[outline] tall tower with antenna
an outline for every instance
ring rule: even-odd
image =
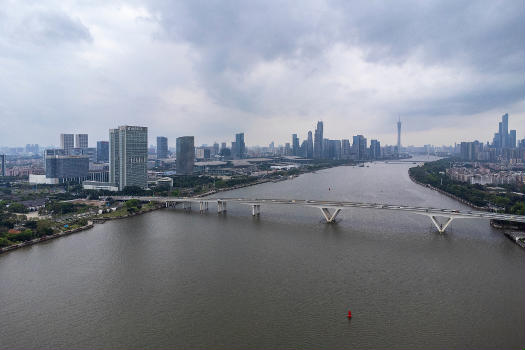
[[[397,130],[398,134],[397,135],[397,148],[399,154],[401,150],[401,123],[400,118],[398,115]]]

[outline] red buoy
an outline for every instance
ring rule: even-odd
[[[350,310],[348,310],[348,316],[346,317],[351,318],[352,318],[352,315]]]

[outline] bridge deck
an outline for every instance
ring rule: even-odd
[[[436,216],[456,218],[470,218],[493,219],[502,220],[525,223],[525,216],[481,211],[464,211],[449,209],[443,209],[428,207],[421,207],[390,204],[370,203],[339,201],[310,200],[294,199],[251,198],[232,198],[228,197],[214,198],[187,198],[165,197],[145,197],[123,196],[115,196],[115,200],[123,200],[138,199],[142,201],[167,202],[183,203],[186,202],[195,203],[212,202],[216,203],[220,202],[225,203],[229,202],[234,203],[257,205],[283,205],[321,208],[333,208],[337,209],[354,208],[358,208],[380,210],[388,210],[401,211],[430,216]]]

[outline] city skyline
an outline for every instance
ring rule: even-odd
[[[88,138],[89,134],[67,134],[61,133],[59,136],[59,146],[51,145],[25,144],[26,153],[38,153],[41,146],[44,149],[51,149],[55,148],[68,149],[77,146],[74,150],[80,150],[84,148],[97,151],[101,143],[108,142],[107,140],[102,140],[92,141],[95,147],[89,148]],[[323,133],[323,121],[319,120],[317,125],[306,132],[305,136],[301,137],[301,133],[291,133],[292,143],[286,141],[277,143],[277,146],[283,147],[289,144],[294,156],[297,150],[293,148],[295,138],[297,138],[297,148],[302,148],[301,140],[305,143],[304,147],[311,147],[312,158],[319,158],[320,154],[316,155],[314,151],[314,142],[312,138],[312,130],[314,130],[321,144],[317,148],[322,151],[322,140],[327,139]],[[395,146],[399,149],[406,147],[420,147],[424,146],[447,147],[451,147],[459,144],[463,142],[472,142],[474,141],[498,146],[499,133],[493,133],[491,139],[483,140],[472,135],[468,137],[458,140],[451,144],[432,144],[428,143],[423,145],[404,145],[400,143],[404,136],[401,125],[401,120],[398,116],[396,135],[397,141],[395,144],[383,143],[384,146]],[[500,116],[503,122],[499,122],[499,131],[506,130],[505,134],[499,142],[503,142],[506,138],[513,139],[514,145],[523,138],[518,137],[517,130],[509,130],[509,115],[506,113]],[[152,138],[147,147],[153,147],[158,151],[159,143],[160,139],[164,150],[162,155],[167,155],[168,149],[174,149],[174,143],[170,144],[167,137],[161,136],[150,135]],[[236,140],[231,142],[231,149],[235,148],[237,138],[242,134],[242,144],[244,145],[244,132],[237,133],[232,137],[230,134],[225,140]],[[262,144],[249,144],[242,147],[252,148],[265,147],[275,145],[275,139],[271,139],[270,143]],[[210,144],[219,146],[218,141],[225,146],[229,143],[216,139]],[[209,143],[199,143],[195,141],[195,147],[209,147]],[[78,139],[83,137],[84,143],[82,147],[78,147]],[[339,140],[344,141],[349,138],[356,136],[354,135],[346,135]],[[13,146],[0,145],[0,148],[8,148]],[[153,139],[156,139],[157,143],[152,143]],[[24,147],[16,146],[13,149]],[[199,135],[194,135],[195,140]],[[319,136],[317,134],[319,128]]]
[[[267,144],[269,136],[278,143],[289,142],[289,131],[306,134],[312,120],[323,120],[327,125],[325,132],[339,139],[356,134],[368,135],[391,145],[396,145],[395,123],[399,114],[403,120],[403,145],[451,144],[472,135],[481,140],[491,140],[491,124],[494,117],[509,112],[509,129],[517,129],[517,139],[523,138],[524,110],[524,69],[525,41],[522,27],[524,20],[523,4],[511,2],[455,2],[453,6],[444,6],[439,2],[409,2],[396,6],[394,17],[386,3],[363,4],[329,3],[314,1],[301,2],[301,10],[293,3],[274,4],[270,2],[196,4],[190,1],[164,5],[156,2],[65,4],[51,0],[36,4],[8,2],[1,11],[5,31],[0,35],[2,88],[6,93],[0,96],[2,120],[2,146],[33,143],[55,145],[54,131],[89,134],[92,141],[105,139],[104,124],[147,125],[153,135],[163,135],[172,140],[181,135],[199,135],[197,142],[210,144],[242,130],[251,145]],[[469,31],[462,29],[467,22]]]

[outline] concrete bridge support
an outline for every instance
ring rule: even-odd
[[[341,211],[341,208],[337,208],[334,212],[333,215],[328,208],[326,208],[320,207],[321,211],[327,222],[328,223],[335,223],[335,220],[337,216]]]
[[[440,233],[444,233],[446,229],[449,225],[453,219],[453,217],[447,217],[445,223],[440,223],[437,218],[436,216],[430,215],[429,216],[432,222]]]
[[[199,209],[200,213],[204,213],[203,212],[208,210],[208,202],[206,201],[200,201],[199,204]]]
[[[225,201],[217,201],[217,210],[219,214],[225,212],[226,212],[227,208],[226,203]]]
[[[252,207],[252,216],[259,216],[260,214],[260,205],[256,204],[253,204]]]

